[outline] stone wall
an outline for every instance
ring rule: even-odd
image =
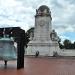
[[[66,49],[68,50],[64,49],[60,49],[60,52],[58,54],[61,56],[75,56],[75,49]]]

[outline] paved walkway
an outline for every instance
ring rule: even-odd
[[[9,61],[8,64],[8,68],[6,69],[4,69],[4,64],[3,66],[4,62],[2,61],[0,61],[0,75],[75,75],[75,58],[52,58],[54,59],[50,58],[42,58],[44,57],[41,58],[27,57],[25,59],[25,65],[24,69],[17,70],[16,67],[16,61]]]

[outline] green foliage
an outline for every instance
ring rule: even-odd
[[[34,27],[30,28],[26,33],[26,48],[27,46],[27,45],[30,40],[29,40],[31,33],[34,33]]]
[[[63,48],[68,49],[75,49],[75,41],[73,44],[70,40],[66,39],[63,41]]]
[[[60,49],[63,49],[64,48],[64,44],[63,46],[60,42],[59,45]]]
[[[32,32],[33,34],[34,32],[34,27],[31,28],[26,32],[28,36],[29,38]]]
[[[65,50],[66,49],[70,49],[71,47],[71,41],[67,39],[66,40],[65,39],[63,43],[64,45]]]

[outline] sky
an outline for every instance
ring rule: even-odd
[[[75,0],[0,0],[0,27],[9,27],[13,26],[13,27],[17,26],[15,27],[19,26],[26,31],[30,28],[35,26],[35,16],[34,18],[36,11],[37,8],[38,10],[39,6],[43,5],[47,5],[50,9],[52,18],[52,28],[55,29],[55,30],[60,38],[61,38],[62,42],[64,39],[68,39],[72,41],[72,42],[75,41]]]

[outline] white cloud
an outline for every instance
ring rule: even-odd
[[[21,26],[19,27],[26,29],[24,30],[30,29],[28,28],[34,26],[34,20],[35,22],[34,18],[35,20],[34,16],[36,12],[36,9],[40,8],[38,7],[45,4],[46,5],[50,8],[52,16],[52,21],[53,27],[58,33],[59,34],[64,33],[70,31],[70,32],[74,32],[75,30],[75,20],[74,22],[75,18],[75,1],[73,0],[33,0],[35,1],[31,0],[0,0],[0,27],[4,26],[2,25],[7,26]],[[65,37],[64,34],[63,36]]]
[[[17,4],[15,0],[0,0],[0,5],[4,7],[12,7],[17,5],[15,4]]]

